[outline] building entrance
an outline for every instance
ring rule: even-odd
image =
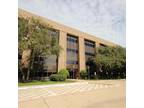
[[[68,69],[70,77],[69,75],[69,78],[74,79],[75,79],[79,76],[77,75],[78,73],[78,69],[74,69],[70,68],[72,69]]]

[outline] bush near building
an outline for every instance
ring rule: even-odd
[[[64,81],[68,78],[64,75],[58,74],[53,74],[50,76],[50,80],[53,81]]]
[[[50,76],[50,80],[53,81],[64,81],[69,77],[69,73],[68,70],[65,69],[61,69],[57,74],[53,74]]]
[[[80,70],[80,77],[83,79],[87,79],[87,77],[88,75],[86,70],[82,70],[81,72]]]
[[[66,69],[61,69],[58,73],[58,74],[66,76],[67,79],[69,76],[69,71]]]

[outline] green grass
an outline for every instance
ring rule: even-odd
[[[57,84],[70,83],[74,82],[76,81],[67,80],[65,81],[34,81],[23,83],[24,82],[19,82],[18,84],[19,88],[21,86],[27,86],[40,85],[46,85],[53,84]]]

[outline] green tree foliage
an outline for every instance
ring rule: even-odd
[[[88,75],[87,71],[85,70],[81,70],[80,73],[80,77],[83,79],[87,79]]]
[[[94,77],[101,79],[113,79],[122,78],[126,78],[126,49],[118,46],[119,47],[99,47],[96,54],[96,57],[92,58],[91,58],[87,61],[87,65],[91,66],[90,67],[90,72],[92,72],[96,72],[96,76],[95,77],[94,73],[92,74],[91,78],[96,78]]]
[[[37,55],[45,56],[56,55],[58,56],[60,52],[61,48],[58,43],[58,39],[56,37],[49,33],[49,29],[50,29],[49,25],[45,25],[43,24],[38,20],[31,18],[32,19],[19,18],[18,21],[19,21],[18,26],[18,42],[19,40],[18,46],[19,54],[21,54],[22,55],[24,51],[29,49],[31,52],[30,57],[30,61],[29,66],[26,72],[23,72],[22,71],[23,75],[27,75],[26,80],[29,80],[29,74],[31,69],[33,68],[34,56]],[[19,67],[22,68],[22,66],[21,61]],[[23,69],[19,69],[21,70]]]
[[[100,74],[98,74],[100,78],[125,78],[126,76],[126,49],[121,47],[101,47],[98,49],[98,53],[95,59],[96,66],[97,68],[97,72]]]

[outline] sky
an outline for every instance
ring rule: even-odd
[[[66,25],[79,30],[96,36],[97,37],[113,42],[120,45],[124,47],[126,46],[126,4],[125,0],[18,0],[18,7],[20,8],[39,15],[62,24]]]

